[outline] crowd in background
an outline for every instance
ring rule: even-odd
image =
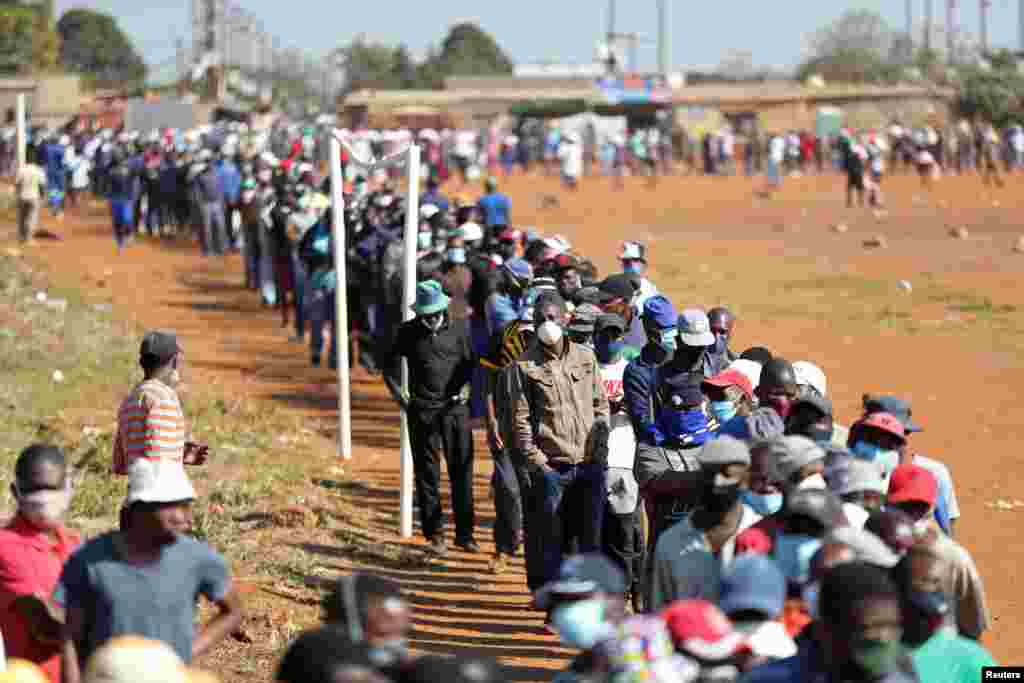
[[[336,282],[324,126],[279,126],[258,134],[231,123],[183,132],[32,135],[33,165],[17,179],[57,216],[85,189],[108,200],[117,250],[128,248],[141,227],[152,235],[195,234],[206,257],[242,250],[246,284],[266,306],[276,306],[295,343],[308,343],[311,364],[335,365],[339,340],[351,344],[352,362],[380,375],[409,422],[420,530],[437,558],[450,554],[440,490],[442,458],[449,476],[457,550],[478,554],[472,428],[482,424],[493,463],[495,574],[523,553],[532,605],[562,642],[579,653],[558,681],[974,681],[993,659],[976,640],[991,626],[982,580],[968,551],[953,538],[960,513],[952,477],[943,462],[915,453],[910,440],[921,429],[908,402],[888,393],[864,395],[863,414],[847,429],[835,423],[826,375],[814,361],[785,359],[785,349],[731,348],[737,318],[713,299],[676,306],[648,276],[649,249],[635,240],[622,244],[617,271],[603,275],[563,237],[516,224],[514,208],[496,176],[485,176],[479,197],[467,193],[472,179],[506,160],[558,169],[570,188],[603,153],[579,135],[548,130],[540,147],[511,134],[481,144],[475,131],[421,132],[427,175],[419,200],[416,297],[411,320],[402,306],[405,198],[387,172],[365,178],[346,153],[346,282]],[[167,664],[156,680],[167,681],[239,624],[240,610],[224,560],[212,549],[187,537],[189,503],[196,497],[183,466],[203,464],[206,447],[186,441],[185,416],[175,390],[185,356],[173,333],[147,333],[139,356],[144,378],[120,407],[114,474],[129,476],[129,491],[119,529],[79,546],[60,521],[72,490],[62,453],[42,445],[24,451],[15,475],[19,514],[0,538],[0,577],[32,575],[7,584],[7,621],[0,622],[9,656],[40,663],[71,681],[136,680],[139,659]],[[326,627],[302,636],[283,659],[277,678],[286,683],[362,680],[502,680],[492,662],[411,657],[407,646],[411,610],[398,585],[367,575],[343,578],[325,606]],[[765,137],[766,162],[776,175],[837,166],[851,176],[851,158],[872,171],[871,146],[891,164],[921,166],[926,152],[938,167],[966,169],[1024,142],[1020,133],[965,132],[952,162],[938,130],[893,128],[884,134],[840,135],[834,144],[795,133]],[[655,126],[612,142],[624,168],[641,161],[655,174],[671,146]],[[706,173],[731,173],[742,143],[728,129],[703,140]],[[410,132],[345,134],[357,158],[388,155],[413,138]],[[220,609],[210,625],[193,632],[193,597],[202,594]],[[345,287],[350,329],[339,332],[334,313],[338,287]],[[23,558],[26,546],[57,548],[44,570]],[[455,169],[463,175],[457,196],[446,196],[442,180]],[[410,370],[408,394],[398,383],[403,358]]]

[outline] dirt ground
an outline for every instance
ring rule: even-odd
[[[1001,663],[1024,662],[1024,608],[1014,586],[1016,560],[1023,557],[1020,484],[1024,459],[1016,450],[1024,434],[1017,408],[1024,375],[1024,256],[1012,249],[1024,228],[1024,180],[1012,176],[1004,189],[988,190],[975,178],[945,178],[928,194],[912,176],[886,179],[887,210],[845,209],[838,176],[792,178],[772,200],[757,197],[760,182],[741,178],[666,177],[653,189],[637,178],[620,191],[603,179],[585,179],[579,193],[562,192],[553,178],[517,177],[501,180],[512,200],[515,223],[564,235],[608,273],[622,239],[639,239],[648,243],[652,278],[678,305],[730,305],[739,317],[734,349],[762,344],[793,360],[813,360],[825,370],[838,419],[847,423],[856,416],[863,392],[891,392],[913,400],[915,417],[926,429],[912,438],[915,450],[945,461],[953,473],[962,510],[957,536],[974,555],[986,583],[994,624],[985,641]],[[242,289],[241,260],[203,261],[196,249],[141,242],[118,257],[102,212],[53,227],[66,233],[63,242],[42,243],[34,250],[56,281],[90,290],[96,301],[112,302],[116,316],[143,327],[174,327],[184,339],[193,382],[217,387],[226,395],[284,405],[331,433],[336,402],[332,372],[308,367],[306,348],[290,342],[276,315]],[[493,655],[509,666],[511,680],[546,681],[568,655],[543,628],[538,613],[529,611],[521,559],[502,577],[487,573],[493,508],[488,500],[489,457],[478,433],[476,481],[484,555],[453,554],[438,566],[374,566],[404,583],[416,611],[414,644],[420,651]],[[375,512],[366,534],[382,542],[397,543],[398,416],[381,383],[356,371],[353,378],[353,458],[344,465],[354,481],[344,490],[354,505]],[[330,545],[306,545],[331,573],[359,564]],[[211,665],[229,681],[253,679],[250,671],[218,655]],[[863,241],[880,235],[885,248],[866,248]],[[956,227],[966,227],[966,240],[949,236]],[[244,645],[232,650],[245,658]]]

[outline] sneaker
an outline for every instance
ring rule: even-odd
[[[508,566],[508,555],[498,552],[494,557],[489,564],[489,569],[491,573],[499,575],[504,574]]]
[[[435,556],[440,557],[446,556],[448,550],[446,540],[442,537],[437,537],[433,539],[428,539],[428,553]]]

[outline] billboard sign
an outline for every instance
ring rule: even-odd
[[[660,76],[625,76],[618,78],[605,78],[597,79],[596,84],[606,102],[611,105],[654,104],[669,103],[671,99],[671,90]]]

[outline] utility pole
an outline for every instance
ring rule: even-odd
[[[910,54],[912,57],[914,42],[914,29],[913,24],[914,20],[913,11],[913,0],[905,0],[905,14],[906,37],[908,44]]]
[[[956,61],[956,39],[958,31],[957,25],[956,0],[946,0],[946,27],[947,49],[947,61],[949,65],[954,65]]]
[[[983,57],[987,57],[989,50],[988,23],[988,9],[990,5],[990,0],[980,0],[980,32],[981,52]]]
[[[925,20],[923,46],[925,51],[929,51],[932,49],[933,25],[934,24],[933,17],[933,0],[925,0]]]
[[[668,18],[668,8],[669,0],[658,0],[658,65],[660,74],[667,80],[670,67],[670,54]]]

